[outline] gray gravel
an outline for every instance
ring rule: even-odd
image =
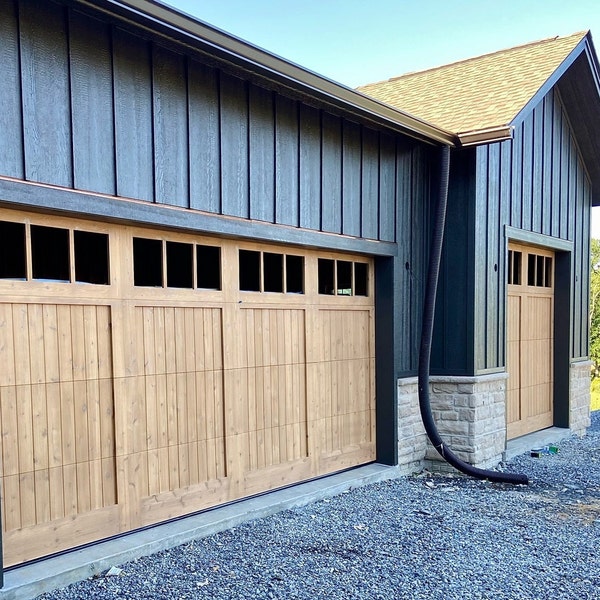
[[[503,468],[528,473],[532,484],[518,487],[477,481],[459,476],[433,476],[428,473],[364,487],[312,505],[282,513],[124,565],[119,576],[100,576],[39,597],[45,600],[86,599],[199,598],[347,599],[351,598],[416,599],[600,599],[600,410],[592,414],[592,426],[584,439],[572,438],[560,443],[560,453],[539,458],[521,455]]]

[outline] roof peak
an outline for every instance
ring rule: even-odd
[[[557,35],[552,37],[517,45],[471,57],[416,71],[412,71],[380,81],[366,84],[359,86],[359,89],[368,85],[375,85],[383,83],[391,82],[410,77],[440,70],[450,67],[475,61],[488,57],[513,51],[521,50],[528,47],[532,47],[554,42],[555,41],[578,37],[582,40],[589,32],[589,30],[582,30],[568,35],[562,36]]]

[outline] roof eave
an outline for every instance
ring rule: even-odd
[[[582,52],[586,51],[590,37],[589,31],[571,51],[559,66],[550,76],[539,89],[513,118],[511,121],[511,125],[515,126],[521,123],[542,100],[557,83]]]
[[[188,44],[202,51],[212,50],[218,57],[280,84],[312,95],[327,103],[354,113],[373,122],[430,143],[437,143],[452,146],[456,145],[456,135],[376,100],[264,50],[155,0],[74,0],[79,4],[106,11],[156,31],[169,32],[179,39],[185,39]]]

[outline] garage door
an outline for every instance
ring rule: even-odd
[[[4,210],[0,215],[0,351],[0,418],[2,461],[2,515],[5,564],[10,565],[292,483],[375,460],[374,306],[372,261],[364,257],[161,232]]]
[[[552,252],[543,249],[510,244],[509,248],[507,334],[507,369],[509,378],[507,388],[507,438],[510,439],[552,426],[553,422],[553,374],[554,256]]]

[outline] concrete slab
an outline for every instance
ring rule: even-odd
[[[86,548],[13,569],[5,573],[4,586],[0,593],[0,600],[28,600],[41,594],[99,574],[114,566],[232,528],[242,523],[268,516],[284,510],[301,506],[342,493],[347,490],[400,476],[398,468],[377,464],[371,464],[360,467],[258,496],[213,509],[198,514],[129,534],[119,538],[98,543]]]
[[[571,436],[571,430],[567,428],[552,427],[523,436],[509,441],[504,455],[504,460],[509,460],[515,456],[529,452],[535,448],[540,448],[550,444],[557,444],[561,441]]]

